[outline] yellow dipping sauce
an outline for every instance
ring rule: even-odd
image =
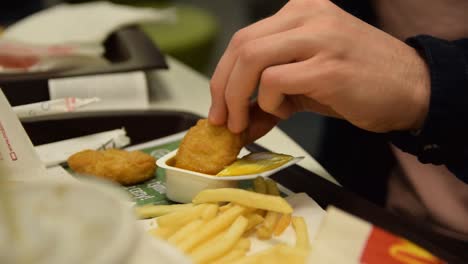
[[[275,169],[279,167],[293,159],[293,157],[289,155],[275,153],[269,152],[258,152],[249,154],[234,162],[230,165],[225,168],[216,175],[219,176],[235,176],[252,174],[256,174],[267,171]]]

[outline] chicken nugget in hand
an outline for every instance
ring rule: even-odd
[[[175,167],[208,174],[215,175],[225,167],[235,161],[241,149],[245,143],[245,138],[244,134],[235,134],[231,132],[224,126],[219,126],[211,125],[207,119],[202,119],[197,122],[196,126],[192,127],[185,136],[178,150],[175,160]]]

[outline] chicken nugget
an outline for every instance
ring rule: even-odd
[[[85,150],[74,154],[68,158],[68,164],[74,171],[78,173],[96,176],[117,182],[123,185],[133,185],[147,180],[153,177],[156,167],[155,158],[141,151],[128,151],[117,149],[109,149],[100,151],[90,150]]]
[[[215,175],[225,167],[235,161],[239,153],[245,142],[244,134],[235,134],[231,132],[224,126],[216,126],[209,124],[208,119],[202,119],[197,122],[196,126],[192,127],[184,137],[176,155],[175,160],[175,167],[203,173]]]

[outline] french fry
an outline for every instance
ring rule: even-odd
[[[205,241],[214,236],[231,225],[237,217],[241,215],[245,209],[241,206],[236,205],[206,223],[200,228],[200,232],[196,233],[182,241],[180,245],[180,249],[185,252],[188,252],[193,249],[196,245]]]
[[[238,260],[246,255],[246,250],[238,249],[234,249],[232,250],[223,256],[219,258],[212,262],[210,263],[213,264],[224,264],[233,262],[237,260]]]
[[[305,263],[307,256],[308,252],[307,251],[282,244],[278,244],[270,248],[249,256],[247,256],[230,263],[235,264],[255,264],[259,263],[278,264],[288,263],[289,264],[301,264]]]
[[[257,228],[256,233],[257,238],[261,240],[267,240],[271,238],[272,234],[266,227],[262,225]]]
[[[244,216],[254,213],[257,211],[260,211],[256,208],[252,207],[245,207]]]
[[[236,219],[219,242],[208,246],[199,248],[193,251],[190,255],[192,259],[196,263],[205,263],[220,257],[225,253],[229,251],[236,243],[240,238],[244,232],[246,227],[247,227],[248,221],[244,216],[240,215]]]
[[[182,240],[190,235],[195,231],[202,226],[203,222],[203,220],[197,219],[187,224],[178,230],[171,236],[168,238],[168,242],[172,243],[174,245],[179,245]]]
[[[163,239],[167,239],[173,234],[177,231],[177,229],[173,227],[166,227],[164,228],[158,227],[156,228],[151,229],[147,232],[152,235],[159,238]]]
[[[219,212],[225,212],[225,211],[233,206],[233,203],[228,203],[219,207]]]
[[[216,234],[216,235],[201,243],[196,245],[191,251],[196,251],[200,248],[207,247],[209,247],[214,244],[218,243],[222,240],[224,235],[225,235],[227,231],[223,231],[221,232]]]
[[[278,188],[277,183],[271,179],[266,179],[265,181],[267,190],[267,194],[278,196],[280,196],[280,192]]]
[[[224,202],[233,202],[244,206],[249,207],[282,213],[292,213],[293,210],[286,200],[278,196],[267,195],[234,188],[221,188],[217,189],[210,189],[202,191],[194,197],[192,202],[195,204],[205,203]]]
[[[200,249],[198,248],[206,247],[210,247],[213,245],[218,243],[223,240],[225,235],[226,235],[227,231],[218,234],[214,237],[210,239],[199,245],[192,250],[192,253]],[[242,250],[246,252],[250,249],[251,244],[250,239],[243,237],[239,239],[231,250]]]
[[[280,215],[279,213],[271,211],[268,211],[266,216],[265,217],[265,221],[264,219],[263,225],[270,230],[273,231],[273,230],[277,223],[279,219]]]
[[[216,216],[219,208],[220,207],[216,204],[208,204],[202,213],[201,218],[206,221],[209,220],[210,220]]]
[[[246,238],[240,238],[238,242],[235,244],[234,249],[243,250],[248,251],[249,250],[251,246],[251,242],[250,239]]]
[[[263,177],[259,176],[255,178],[253,182],[254,190],[254,191],[258,193],[267,194],[267,186],[265,181]]]
[[[248,225],[246,229],[248,231],[260,224],[264,221],[264,219],[261,215],[256,213],[252,213],[252,214],[247,215],[248,223]]]
[[[278,221],[278,222],[275,227],[273,232],[274,236],[280,236],[289,225],[290,225],[291,221],[291,214],[282,214]]]
[[[272,237],[273,231],[277,223],[280,216],[280,214],[276,212],[270,211],[268,211],[265,217],[265,219],[262,226],[258,228],[256,233],[258,238],[264,240],[269,239]]]
[[[137,207],[135,208],[135,212],[138,218],[141,219],[145,219],[150,218],[157,217],[178,211],[193,208],[193,204],[189,203],[190,204],[184,204],[162,205],[149,205]]]
[[[255,178],[253,183],[254,185],[254,190],[252,191],[263,194],[267,194],[266,184],[264,178],[260,176],[259,176]],[[265,216],[266,212],[263,210],[259,210],[255,208],[251,208],[258,212],[259,215],[263,217]],[[249,209],[249,208],[250,207],[246,208]],[[247,214],[246,215],[247,217]]]
[[[307,226],[303,217],[293,216],[292,219],[292,225],[295,231],[296,235],[296,248],[302,249],[304,250],[308,250],[311,248],[309,239]]]
[[[211,264],[223,264],[227,263],[232,262],[245,256],[247,252],[250,248],[251,244],[250,240],[247,238],[240,238],[231,250],[227,253],[221,257],[214,260]]]
[[[243,257],[244,258],[239,259],[236,261],[232,262],[232,264],[247,264],[266,263],[271,263],[269,262],[261,262],[263,258],[264,259],[269,258],[270,255],[274,255],[281,245],[281,244],[272,247],[268,249],[264,250],[252,255]],[[271,262],[272,264],[277,263],[275,262]]]
[[[194,263],[210,263],[214,264],[229,263],[266,263],[271,264],[282,263],[295,264],[304,263],[310,248],[310,244],[305,220],[301,217],[292,217],[292,207],[279,194],[276,183],[272,181],[267,185],[267,181],[264,181],[267,194],[246,191],[241,189],[227,188],[201,191],[193,200],[192,204],[177,206],[173,208],[165,206],[154,209],[152,213],[139,209],[138,213],[143,217],[147,217],[151,214],[165,214],[155,219],[159,227],[149,230],[149,234],[165,239],[190,256]],[[273,235],[280,236],[291,223],[296,233],[296,246],[290,246],[280,244],[252,255],[247,255],[251,245],[249,238],[250,230],[256,229],[256,234],[259,239],[271,239]]]
[[[201,204],[189,209],[180,211],[165,215],[160,217],[156,220],[159,227],[176,226],[181,226],[196,219],[200,216],[207,205],[205,204]]]

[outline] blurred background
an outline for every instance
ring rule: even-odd
[[[158,7],[179,6],[178,14],[180,18],[176,25],[141,25],[146,32],[153,35],[153,39],[164,52],[173,56],[182,61],[209,78],[231,37],[237,30],[263,18],[271,15],[281,8],[287,1],[283,0],[251,0],[229,1],[203,0],[168,1],[156,0],[117,0],[111,2],[142,6],[154,6]],[[321,122],[320,117],[310,113],[300,113],[289,120],[281,123],[281,128],[297,141],[308,151],[314,155],[318,154]],[[20,0],[10,1],[0,2],[0,25],[5,26],[39,10],[63,2],[77,3],[86,1],[74,0],[63,1],[59,0]],[[301,129],[297,129],[299,123]]]

